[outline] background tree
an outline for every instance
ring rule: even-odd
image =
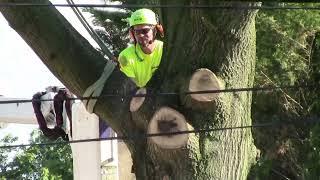
[[[9,156],[11,151],[9,149],[9,151],[5,149],[0,149],[0,173],[1,171],[0,177],[1,179],[4,175],[4,172],[6,172],[9,166]],[[6,145],[10,144],[16,141],[17,139],[17,137],[13,137],[9,135],[5,136],[2,140],[1,138],[1,144]]]
[[[319,11],[301,10],[275,10],[273,11],[259,11],[256,21],[257,23],[257,63],[255,85],[259,86],[270,85],[319,85],[319,37],[320,23],[319,19],[320,15]],[[301,125],[288,124],[278,129],[271,128],[265,129],[255,129],[254,133],[257,147],[261,150],[262,155],[257,165],[258,169],[255,171],[260,179],[267,179],[279,177],[279,173],[283,176],[292,179],[317,179],[320,175],[316,163],[318,163],[319,144],[316,137],[319,132],[318,125],[311,124]],[[253,97],[253,118],[259,123],[274,121],[274,122],[287,121],[293,119],[303,119],[306,117],[319,117],[319,96],[316,89],[310,88],[309,89],[291,90],[282,90],[275,93],[256,93]],[[310,7],[318,5],[316,4],[308,3],[290,4],[293,6]]]
[[[10,149],[0,149],[1,162],[0,169],[0,178],[9,179],[71,179],[73,178],[71,149],[69,145],[61,144],[62,145],[46,146],[35,146],[20,148],[15,152]],[[31,132],[30,143],[40,143],[51,142],[37,130]],[[12,137],[11,135],[7,135],[6,137],[1,140],[1,144],[12,144],[17,141],[17,137]],[[62,142],[62,139],[58,139],[57,142]]]

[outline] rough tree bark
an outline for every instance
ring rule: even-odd
[[[245,9],[201,9],[171,8],[158,10],[166,31],[164,56],[160,68],[147,87],[148,91],[184,91],[187,83],[197,69],[206,68],[214,72],[223,88],[252,87],[254,78],[255,58],[255,17],[256,11]],[[250,128],[245,130],[232,130],[198,134],[190,134],[186,145],[176,149],[165,149],[146,139],[134,140],[127,140],[126,143],[131,153],[133,160],[133,169],[138,179],[246,179],[247,175],[254,160],[256,153]],[[60,80],[74,93],[81,97],[85,90],[99,78],[104,68],[105,61],[102,55],[87,42],[65,19],[54,7],[0,7],[0,10],[11,26],[29,45],[56,77]],[[154,113],[162,107],[169,107],[182,114],[188,124],[188,129],[199,129],[251,125],[251,93],[247,92],[220,94],[213,102],[212,108],[194,109],[185,103],[183,95],[170,97],[156,97],[146,98],[142,106],[130,116],[129,110],[130,98],[112,97],[99,100],[95,108],[94,112],[106,120],[119,135],[143,134],[148,131],[148,124]],[[107,81],[103,93],[113,93],[124,94],[131,93],[134,88],[131,81],[126,78],[119,70],[115,70]],[[212,1],[184,1],[180,0],[170,1],[163,0],[159,3],[170,4],[212,4]],[[249,6],[253,3],[229,3],[233,6]],[[48,3],[48,0],[31,0],[29,2]],[[14,0],[0,0],[0,2],[14,2]]]

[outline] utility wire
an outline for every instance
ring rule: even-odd
[[[320,10],[320,7],[306,6],[278,6],[260,5],[262,6],[254,5],[250,6],[234,5],[211,5],[207,4],[201,5],[190,5],[174,4],[158,5],[136,4],[58,4],[60,3],[55,4],[35,3],[12,3],[9,2],[5,3],[0,3],[0,7],[14,7],[21,6],[25,7],[28,6],[35,7],[33,6],[46,7],[86,7],[117,8],[177,8],[198,9],[253,9],[274,10],[280,10],[284,9],[291,10]]]
[[[302,89],[319,89],[319,85],[299,85],[297,86],[285,86],[263,87],[241,88],[226,89],[216,90],[190,91],[182,92],[153,92],[145,94],[125,94],[113,93],[103,94],[99,96],[84,97],[70,98],[66,98],[69,100],[81,100],[98,99],[102,99],[110,97],[132,98],[133,97],[146,97],[167,96],[178,96],[182,95],[199,94],[213,94],[226,93],[247,92],[257,92],[262,91],[260,92],[269,91],[275,91],[281,89],[297,89],[295,90]],[[50,101],[54,101],[54,99],[34,99],[36,100],[28,99],[4,100],[0,100],[0,104],[7,104],[26,103],[35,102]]]
[[[131,4],[122,4],[118,5],[112,4],[57,4],[31,3],[13,3],[7,2],[9,3],[0,3],[0,7],[54,7],[90,7],[95,8],[93,7],[108,8],[175,8],[196,9],[251,9],[272,10],[320,10],[320,7],[308,6],[273,6],[263,5],[259,6],[255,5],[250,6],[236,5],[188,5],[174,4],[168,5],[170,4],[164,5],[153,5]]]
[[[301,120],[296,120],[289,122],[287,121],[283,122],[263,123],[259,124],[242,126],[228,127],[216,128],[206,129],[192,130],[184,131],[168,132],[164,133],[142,134],[136,134],[129,136],[119,136],[115,137],[99,138],[86,139],[76,140],[58,142],[36,143],[25,144],[15,145],[6,145],[0,146],[0,149],[9,148],[19,148],[33,146],[49,146],[65,144],[71,144],[89,142],[107,141],[110,140],[142,140],[146,138],[165,136],[169,136],[185,134],[207,133],[210,132],[220,131],[235,130],[253,128],[275,127],[277,127],[283,125],[296,124],[294,125],[301,124],[319,123],[320,121],[319,119],[311,118],[307,119]]]

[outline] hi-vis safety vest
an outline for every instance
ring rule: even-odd
[[[155,48],[151,54],[145,54],[138,43],[136,45],[132,45],[123,50],[120,54],[118,59],[120,63],[120,70],[124,73],[129,77],[132,78],[138,87],[144,87],[152,77],[153,74],[157,69],[160,64],[163,50],[163,42],[158,40],[155,41],[156,45]]]

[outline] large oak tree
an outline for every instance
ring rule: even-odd
[[[256,10],[244,9],[211,9],[163,8],[158,11],[166,31],[164,52],[162,62],[156,74],[147,87],[148,91],[172,91],[183,92],[190,89],[190,80],[195,72],[200,73],[200,78],[195,82],[201,91],[216,77],[207,70],[212,71],[216,76],[222,89],[249,87],[253,86],[256,50],[255,23]],[[133,161],[133,170],[138,179],[196,179],[246,179],[250,169],[255,160],[256,152],[250,128],[197,134],[189,134],[187,144],[174,148],[167,148],[148,139],[134,139],[125,141],[131,153]],[[94,112],[106,120],[119,135],[145,134],[149,131],[151,118],[155,121],[156,131],[165,132],[170,131],[176,127],[179,119],[186,120],[188,129],[200,129],[251,125],[251,101],[252,97],[250,92],[223,93],[212,100],[198,100],[184,94],[169,97],[161,96],[147,98],[141,107],[135,113],[129,114],[129,106],[131,99],[126,96],[122,97],[110,97],[98,100]],[[98,79],[103,71],[106,61],[103,56],[82,37],[54,7],[0,7],[0,11],[8,21],[10,25],[28,44],[57,78],[78,96],[82,96],[86,89]],[[133,83],[116,68],[106,82],[102,94],[109,93],[126,94],[131,93],[134,88]],[[176,3],[191,4],[212,4],[210,0],[197,1],[193,0],[184,1],[178,0],[172,1],[158,0],[158,4]],[[250,6],[255,3],[241,2],[227,4],[231,6]],[[164,137],[163,143],[168,143],[176,136]],[[31,0],[27,2],[44,3],[50,3],[46,0]],[[0,2],[15,2],[12,0],[0,0]]]

